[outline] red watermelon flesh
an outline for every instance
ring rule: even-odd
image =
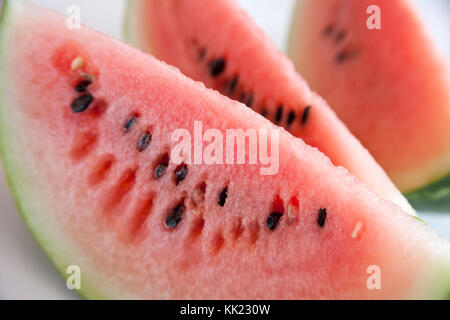
[[[235,100],[239,100],[277,124],[284,127],[295,136],[301,138],[308,144],[316,147],[328,156],[335,165],[343,166],[371,187],[382,197],[400,205],[404,210],[414,214],[414,210],[391,182],[383,170],[360,143],[347,129],[334,113],[320,97],[311,91],[305,81],[296,73],[292,64],[260,30],[234,0],[169,0],[165,1],[153,0],[128,0],[127,33],[130,42],[160,59],[181,69],[183,73],[194,79],[201,81],[208,87],[216,89]]]
[[[417,190],[450,174],[450,70],[448,64],[436,49],[411,1],[403,0],[359,0],[299,0],[291,32],[290,55],[299,71],[316,91],[325,98],[343,121],[368,149],[397,185],[401,191],[406,192]],[[449,181],[439,190],[449,196]],[[373,29],[378,21],[381,29]]]
[[[183,76],[180,72],[135,49],[87,28],[68,30],[65,16],[18,1],[6,2],[0,27],[1,90],[0,95],[0,149],[5,170],[19,209],[33,234],[60,271],[64,273],[70,264],[81,268],[81,294],[89,298],[197,298],[201,299],[364,298],[448,298],[450,279],[449,244],[426,226],[388,201],[382,199],[344,169],[333,166],[323,154],[275,126],[240,103],[228,99]],[[224,134],[228,128],[279,131],[279,171],[274,175],[261,175],[262,164],[224,165],[214,164],[189,164],[183,172],[171,157],[175,142],[170,137],[175,130],[183,128],[193,135],[194,121],[201,121],[204,130],[213,128]],[[370,278],[374,265],[381,273],[380,289],[375,289]]]

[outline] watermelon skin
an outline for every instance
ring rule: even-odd
[[[450,175],[449,175],[425,187],[414,192],[409,193],[406,195],[409,200],[414,207],[418,210],[430,210],[430,208],[437,212],[444,212],[448,213],[450,206]]]
[[[410,1],[403,0],[351,1],[341,0],[323,1],[299,0],[291,29],[290,55],[298,71],[307,79],[311,86],[325,98],[343,121],[386,171],[401,191],[412,194],[408,197],[419,207],[449,209],[450,137],[450,82],[448,62],[438,53],[415,9]],[[381,11],[381,30],[370,30],[365,26],[369,15],[366,10],[370,5],[378,5]],[[347,52],[349,57],[342,63],[337,63],[336,58],[341,52]],[[436,183],[425,190],[419,190],[433,183]]]
[[[80,294],[88,298],[174,299],[337,299],[447,298],[450,287],[450,248],[448,242],[391,203],[382,199],[342,168],[334,167],[324,155],[281,130],[279,143],[280,159],[278,175],[260,176],[260,165],[191,165],[187,178],[176,187],[170,174],[157,181],[151,178],[152,166],[170,144],[170,132],[179,128],[191,128],[193,120],[202,120],[205,126],[223,131],[227,128],[278,129],[243,105],[226,98],[181,75],[177,70],[119,42],[84,27],[80,30],[67,30],[65,16],[18,1],[6,3],[0,27],[0,149],[5,170],[13,193],[23,217],[34,236],[63,275],[68,265],[78,264],[83,272]],[[82,55],[87,63],[83,70],[97,76],[89,90],[97,99],[102,98],[104,108],[91,107],[84,113],[72,113],[70,105],[75,95],[73,86],[76,73],[70,69],[70,62]],[[186,214],[177,229],[169,230],[163,225],[168,210],[179,198],[191,194],[201,180],[208,182],[204,202],[197,208],[186,198]],[[140,116],[134,134],[152,125],[153,136],[149,149],[142,153],[135,151],[137,135],[125,135],[123,131],[124,119],[137,110]],[[277,196],[287,208],[292,196],[298,200],[298,212],[294,210],[294,221],[287,222],[287,213],[282,216],[276,229],[268,230],[264,224]],[[382,290],[367,290],[368,265],[379,265],[382,273]],[[99,133],[94,144],[80,149],[80,133]],[[92,178],[99,178],[98,164],[113,157],[117,159],[100,181]],[[224,207],[217,206],[217,195],[225,184],[229,185],[227,202]],[[321,227],[317,224],[318,209],[327,206],[326,223]],[[136,168],[134,185],[128,173],[128,168]],[[151,210],[146,200],[153,191]],[[168,172],[172,172],[174,165],[169,163]],[[361,226],[355,236],[355,224]]]
[[[178,68],[189,77],[202,82],[208,87],[218,90],[234,99],[240,99],[240,90],[253,93],[252,109],[262,114],[267,110],[266,117],[277,124],[284,126],[290,133],[326,154],[335,165],[342,166],[373,188],[379,195],[399,205],[402,209],[415,215],[414,210],[367,151],[336,116],[323,99],[311,91],[306,82],[296,73],[292,64],[275,46],[251,20],[235,1],[213,0],[182,1],[135,0],[127,2],[128,6],[125,22],[125,36],[133,45]],[[211,78],[209,66],[217,57],[226,57],[227,67],[219,77]],[[239,83],[244,82],[235,97],[227,92],[225,83],[235,75],[239,76]],[[288,114],[291,109],[297,117],[290,126],[287,122]],[[276,120],[279,105],[283,105],[283,117],[278,123]],[[306,124],[301,124],[307,107],[310,106]],[[198,49],[206,49],[200,64]]]

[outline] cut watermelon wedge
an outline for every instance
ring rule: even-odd
[[[0,148],[6,173],[18,206],[31,231],[60,271],[65,275],[69,265],[77,265],[81,271],[81,295],[90,298],[185,298],[270,299],[293,298],[447,298],[450,287],[450,245],[429,228],[391,203],[382,199],[342,168],[334,167],[323,154],[275,126],[240,103],[228,99],[183,76],[180,72],[133,48],[86,28],[68,30],[65,16],[18,1],[6,2],[1,24]],[[279,132],[279,142],[270,135],[270,146],[279,146],[279,166],[276,175],[261,175],[262,164],[221,165],[217,164],[174,164],[172,134],[179,129],[194,135],[194,121],[201,121],[204,130],[213,129],[223,134],[230,128]]]
[[[297,68],[315,90],[327,100],[350,130],[357,136],[403,192],[419,191],[410,195],[415,204],[450,210],[450,71],[447,63],[437,51],[410,0],[357,0],[302,0],[298,2],[291,33],[290,54]],[[376,29],[376,22],[380,22],[380,29]]]
[[[296,73],[292,64],[261,31],[235,1],[223,0],[165,0],[134,0],[128,2],[127,24],[127,36],[134,45],[153,54],[158,58],[181,69],[183,73],[194,79],[201,81],[208,87],[216,89],[234,99],[239,100],[277,124],[283,126],[296,137],[301,137],[306,143],[316,147],[330,158],[333,163],[344,167],[370,186],[382,197],[400,205],[404,210],[415,214],[413,209],[389,179],[383,170],[340,121],[322,99],[311,91],[304,80]]]

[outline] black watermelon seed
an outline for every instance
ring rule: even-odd
[[[186,164],[183,164],[177,168],[175,172],[175,179],[176,185],[177,185],[186,178],[188,172],[188,168]]]
[[[336,63],[339,64],[345,61],[348,57],[348,52],[344,51],[342,51],[338,53],[335,58]]]
[[[355,49],[351,50],[344,50],[338,53],[335,57],[335,62],[338,64],[340,64],[347,60],[354,58],[359,54],[359,50]]]
[[[273,230],[277,227],[280,217],[281,219],[282,213],[278,212],[277,212],[273,212],[267,217],[266,224],[269,230]]]
[[[334,25],[332,24],[328,24],[330,25],[327,25],[323,31],[323,35],[326,36],[327,36],[331,35],[334,30]]]
[[[338,32],[335,37],[335,41],[338,42],[342,41],[345,37],[347,33],[345,30],[342,30]]]
[[[220,75],[225,69],[226,65],[226,61],[222,58],[217,59],[213,60],[209,63],[210,74],[212,77],[216,77]]]
[[[228,90],[230,94],[233,94],[237,86],[239,78],[238,76],[234,76],[229,82],[228,86]]]
[[[308,106],[304,109],[301,120],[302,124],[302,126],[305,126],[309,117],[310,112],[310,108],[312,107]]]
[[[201,48],[199,51],[198,56],[198,60],[201,61],[203,60],[206,55],[206,50],[205,48]]]
[[[151,141],[152,136],[151,135],[148,131],[142,135],[137,144],[137,148],[139,152],[142,152],[147,149]]]
[[[245,102],[246,105],[250,108],[252,107],[254,98],[253,94],[250,94],[247,98]]]
[[[288,115],[287,120],[287,125],[290,126],[294,121],[296,117],[296,115],[294,111],[295,110],[291,110]]]
[[[228,196],[227,194],[228,188],[226,187],[220,192],[219,197],[219,199],[218,203],[222,208],[225,204],[226,200]]]
[[[132,116],[131,118],[126,121],[124,125],[125,131],[127,133],[133,128],[136,123],[137,119],[137,117],[136,116]]]
[[[267,108],[265,108],[261,111],[261,115],[264,117],[267,117],[268,113],[268,112]]]
[[[181,221],[183,217],[183,214],[185,210],[185,206],[181,204],[172,209],[171,211],[168,216],[167,216],[165,221],[166,225],[169,229],[172,229],[178,226],[178,225]]]
[[[159,159],[158,164],[155,168],[154,173],[154,178],[157,179],[161,178],[164,174],[169,164],[169,157],[168,153],[164,153]]]
[[[320,227],[322,227],[324,226],[327,215],[327,212],[325,208],[322,208],[318,210],[318,217],[317,222]]]
[[[71,108],[74,113],[80,113],[88,109],[89,105],[91,104],[94,99],[92,95],[90,94],[85,94],[77,98],[72,102],[71,107]]]
[[[75,91],[82,93],[87,91],[87,89],[91,83],[91,81],[87,80],[81,80],[80,83],[79,81],[75,87]]]
[[[165,170],[166,170],[168,166],[165,164],[162,164],[158,165],[155,169],[154,173],[154,177],[157,179],[161,178],[165,172]]]
[[[283,105],[279,106],[276,112],[275,121],[276,125],[277,124],[281,121],[283,114],[283,106],[281,106]]]

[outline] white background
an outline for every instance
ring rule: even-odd
[[[20,218],[15,207],[5,181],[3,172],[0,168],[0,299],[52,299],[79,298],[76,294],[66,289],[65,283],[49,261],[36,244]],[[121,32],[124,1],[120,0],[32,0],[31,2],[65,13],[68,6],[75,4],[81,6],[82,22],[98,30],[117,38],[121,38]],[[282,51],[285,47],[292,9],[294,5],[294,0],[239,0],[242,4],[258,23],[276,43]],[[450,0],[416,0],[432,34],[446,55],[450,58]],[[421,213],[421,217],[450,240],[450,214],[441,214]]]

